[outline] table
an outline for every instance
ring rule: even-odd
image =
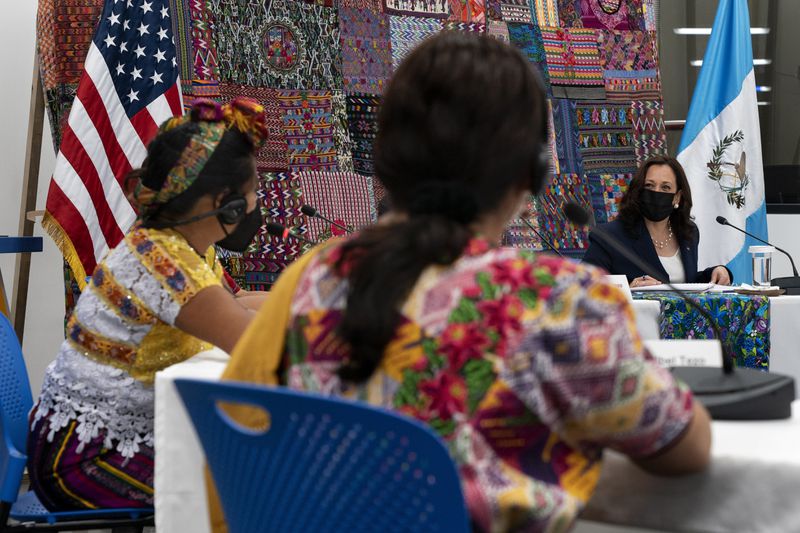
[[[796,503],[800,485],[800,399],[792,404],[792,419],[784,421],[745,422],[713,422],[712,466],[704,473],[677,478],[661,478],[644,472],[619,454],[607,452],[597,490],[581,515],[580,519],[664,531],[685,532],[781,532],[800,531],[800,515]]]
[[[597,491],[580,517],[587,520],[673,531],[800,531],[800,512],[796,511],[795,500],[800,488],[800,402],[793,403],[793,416],[791,420],[764,422],[712,422],[714,463],[708,472],[681,478],[659,478],[643,472],[620,455],[608,452]],[[155,518],[157,531],[186,531],[205,533],[209,531],[203,469],[204,460],[200,445],[173,383],[178,377],[219,379],[228,356],[216,348],[158,373],[155,382],[156,407],[155,416]]]
[[[220,349],[212,349],[157,373],[155,379],[155,412],[154,429],[155,435],[154,498],[156,531],[206,533],[210,532],[203,467],[204,455],[193,426],[173,382],[177,377],[218,380],[227,364],[228,355]]]
[[[800,295],[784,295],[769,298],[770,308],[770,371],[791,375],[800,385]],[[655,301],[635,300],[632,303],[638,327],[643,340],[659,339],[660,309],[659,303]]]

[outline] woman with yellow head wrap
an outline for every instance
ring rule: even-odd
[[[28,449],[31,484],[42,503],[52,511],[121,507],[148,507],[153,505],[153,379],[156,372],[216,345],[229,352],[253,317],[252,311],[223,287],[223,271],[213,252],[215,242],[231,250],[245,250],[262,224],[256,200],[255,152],[265,139],[264,109],[254,101],[239,99],[223,106],[211,101],[196,102],[189,114],[166,121],[149,147],[144,165],[129,175],[130,195],[140,218],[122,242],[101,260],[67,324],[67,336],[54,362],[48,367],[37,405],[32,409]]]

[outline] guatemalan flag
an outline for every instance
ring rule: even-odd
[[[767,230],[759,121],[747,0],[720,0],[712,31],[680,143],[678,158],[685,169],[691,186],[694,214],[700,233],[699,268],[725,263],[732,272],[736,283],[750,283],[752,275],[748,246],[759,243],[737,231],[717,223],[715,218],[721,214],[730,222],[766,240]]]

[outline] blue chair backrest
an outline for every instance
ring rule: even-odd
[[[12,503],[16,500],[27,459],[26,452],[26,442],[28,431],[28,415],[33,403],[29,381],[20,345],[15,332],[5,315],[0,314],[0,422],[2,433],[2,442],[0,442],[0,501]]]
[[[229,529],[233,533],[280,531],[423,531],[469,532],[469,522],[457,470],[444,444],[429,428],[415,420],[381,409],[349,401],[244,383],[177,379],[175,383],[201,440],[219,495]],[[218,406],[218,402],[246,404],[260,407],[269,414],[269,430],[261,432],[244,427],[229,418]]]

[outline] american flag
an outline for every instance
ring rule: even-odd
[[[116,247],[137,216],[123,191],[123,182],[128,172],[141,164],[146,154],[146,147],[163,121],[183,112],[168,0],[106,0],[102,16],[85,61],[84,69],[63,135],[47,197],[44,226],[58,244],[81,284],[109,248]]]

